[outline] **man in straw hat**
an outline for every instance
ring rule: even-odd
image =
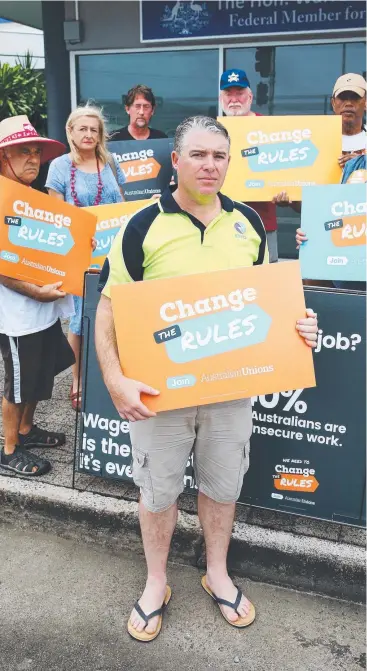
[[[65,443],[65,435],[40,429],[32,422],[38,401],[51,399],[55,375],[69,367],[74,361],[73,353],[62,331],[60,317],[70,316],[73,312],[72,301],[61,289],[62,281],[41,287],[19,280],[0,275],[0,347],[4,362],[5,372],[4,393],[2,405],[3,427],[5,442],[0,452],[0,467],[28,477],[44,474],[52,468],[50,462],[28,451],[32,447],[54,448]],[[8,118],[0,122],[0,175],[28,187],[38,176],[41,164],[62,154],[66,150],[62,143],[39,136],[25,115]]]

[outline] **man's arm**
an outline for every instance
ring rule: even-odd
[[[60,298],[65,297],[66,293],[58,289],[63,283],[60,281],[56,283],[39,287],[33,284],[16,279],[1,275],[0,276],[0,284],[20,294],[31,298],[40,302],[52,302]]]
[[[124,376],[120,365],[112,309],[111,300],[102,294],[97,309],[95,327],[95,343],[97,355],[103,378],[112,400],[119,414],[130,421],[143,420],[155,416],[140,400],[140,394],[159,395],[158,391],[141,382],[130,379]]]
[[[0,284],[18,293],[32,298],[36,300],[38,299],[39,290],[40,288],[35,285],[19,280],[0,275]]]
[[[111,300],[103,295],[101,295],[96,314],[95,329],[95,344],[98,360],[102,373],[103,379],[108,389],[119,383],[123,375],[119,360],[117,344],[114,325]]]

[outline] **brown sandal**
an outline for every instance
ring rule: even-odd
[[[74,392],[73,391],[73,385],[71,385],[69,396],[70,398],[73,410],[76,411],[80,412],[81,410],[82,394],[81,390]]]

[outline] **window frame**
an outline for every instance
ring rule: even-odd
[[[265,47],[298,46],[310,46],[318,44],[343,44],[360,42],[364,41],[363,37],[355,37],[338,37],[319,39],[308,39],[293,41],[285,40],[279,41],[275,40],[269,41],[255,41],[240,43],[230,43],[212,44],[208,42],[206,44],[192,45],[167,46],[163,47],[157,46],[142,47],[129,49],[110,49],[72,50],[69,52],[70,70],[70,85],[71,105],[73,110],[78,104],[77,97],[78,88],[77,73],[77,60],[79,56],[96,55],[105,55],[160,52],[185,51],[218,50],[218,116],[222,116],[222,110],[220,106],[219,85],[220,72],[223,72],[224,62],[224,51],[227,49],[239,49]]]

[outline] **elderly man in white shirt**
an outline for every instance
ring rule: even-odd
[[[37,476],[48,472],[51,466],[50,462],[28,451],[31,447],[55,448],[65,443],[65,434],[42,430],[33,423],[37,402],[51,398],[55,376],[74,362],[74,356],[61,327],[60,317],[67,317],[73,314],[72,298],[62,291],[62,281],[40,287],[30,283],[0,275],[0,349],[4,360],[5,378],[2,411],[5,442],[0,452],[0,468],[29,477]],[[28,187],[37,178],[41,164],[63,154],[66,149],[62,143],[39,136],[25,115],[4,119],[0,124],[0,175]]]

